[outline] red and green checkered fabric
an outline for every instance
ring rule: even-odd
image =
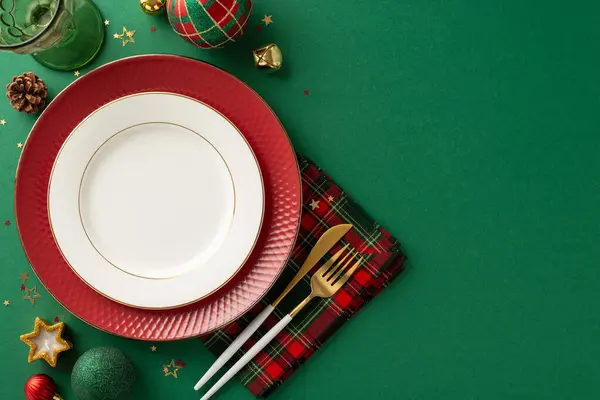
[[[326,257],[333,255],[342,245],[349,243],[367,260],[355,273],[348,283],[331,299],[315,299],[297,315],[285,329],[236,376],[257,397],[265,397],[292,375],[295,370],[314,354],[322,344],[403,270],[405,257],[400,247],[400,243],[366,214],[349,196],[315,165],[306,159],[299,157],[303,188],[303,212],[298,239],[290,260],[280,278],[262,302],[246,315],[222,329],[200,339],[217,356],[223,352],[232,341],[263,308],[277,297],[295,274],[320,236],[329,228],[338,224],[350,223],[355,226]],[[243,347],[229,365],[234,362],[296,305],[310,293],[310,273],[301,281],[276,309],[263,325]]]
[[[170,24],[181,37],[202,48],[219,48],[228,42],[232,41],[243,33],[243,29],[252,11],[252,0],[167,0],[167,12]]]

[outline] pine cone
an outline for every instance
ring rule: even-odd
[[[7,85],[7,97],[10,101],[12,107],[18,111],[28,113],[26,114],[36,113],[46,104],[47,94],[47,88],[44,82],[40,79],[32,72],[28,72],[21,75],[13,77],[12,82]]]

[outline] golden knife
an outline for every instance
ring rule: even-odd
[[[293,279],[277,299],[271,304],[266,307],[241,333],[219,357],[193,388],[198,391],[241,347],[260,326],[273,311],[274,309],[281,301],[308,272],[317,264],[319,260],[329,252],[335,245],[354,225],[349,224],[341,224],[328,229],[319,239],[298,271]],[[336,254],[330,261],[332,264],[339,255],[340,254]]]

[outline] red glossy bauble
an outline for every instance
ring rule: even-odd
[[[63,400],[57,392],[55,381],[50,376],[43,374],[36,374],[29,378],[25,385],[24,391],[25,393],[25,397],[29,400]]]

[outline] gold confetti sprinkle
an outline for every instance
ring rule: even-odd
[[[319,208],[319,202],[318,200],[316,201],[313,199],[310,204],[311,209],[314,210],[318,208]]]
[[[118,39],[122,40],[122,45],[124,46],[128,44],[129,43],[135,43],[135,41],[133,37],[136,31],[135,30],[131,31],[128,31],[126,27],[123,26],[122,34],[118,34],[116,33],[112,36],[116,39]]]
[[[175,376],[173,377],[178,378],[177,372],[178,374],[178,372],[182,367],[178,365],[175,365],[175,361],[174,359],[167,365],[163,365],[163,371],[166,377],[170,375]]]
[[[30,289],[26,288],[25,290],[26,294],[24,298],[24,300],[29,300],[32,305],[34,305],[36,299],[41,297],[41,296],[37,291],[37,286],[34,286]]]

